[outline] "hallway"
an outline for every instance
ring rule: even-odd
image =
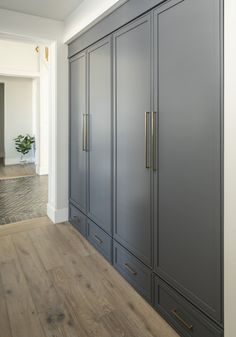
[[[90,245],[70,224],[66,223],[57,225],[52,224],[47,217],[23,222],[0,227],[0,313],[0,337],[155,337],[174,337],[178,336],[172,329],[133,289]]]
[[[46,206],[48,198],[48,176],[40,176],[36,175],[34,176],[25,177],[10,179],[0,180],[0,225],[2,225],[27,219],[32,219],[37,217],[46,216]]]
[[[3,180],[7,179],[23,177],[28,176],[32,176],[36,175],[35,169],[35,165],[33,164],[21,164],[4,166],[3,162],[3,158],[0,158],[0,181]]]

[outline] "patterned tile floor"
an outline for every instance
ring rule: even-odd
[[[48,176],[34,176],[32,177],[27,177],[5,180],[0,181],[0,225],[1,225],[28,219],[32,219],[36,217],[45,216],[46,214],[46,207],[48,195]]]

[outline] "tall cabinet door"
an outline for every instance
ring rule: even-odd
[[[81,53],[70,61],[70,199],[81,211],[86,212],[86,143],[85,135],[86,136],[86,86],[86,57],[85,53]]]
[[[137,257],[148,265],[151,265],[151,204],[150,181],[151,177],[150,150],[151,74],[151,29],[150,16],[148,15],[138,20],[115,33],[114,38],[114,103],[116,132],[115,151],[116,167],[115,178],[116,189],[115,198],[115,211],[114,238]]]
[[[91,47],[88,51],[88,98],[89,120],[89,148],[88,181],[89,187],[88,192],[88,216],[98,224],[103,229],[111,235],[112,213],[112,109],[111,90],[112,86],[111,81],[111,46],[110,37]]]
[[[155,248],[155,269],[158,274],[215,320],[222,322],[221,302],[222,298],[221,267],[221,163],[221,121],[222,117],[221,108],[221,61],[220,57],[221,45],[221,35],[220,18],[221,0],[185,0],[170,2],[155,12],[155,27],[154,31],[155,51],[155,108],[158,112],[158,143],[159,166],[155,178],[156,183],[159,175],[159,186],[155,193]]]

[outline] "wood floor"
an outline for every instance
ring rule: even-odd
[[[54,225],[46,217],[0,227],[0,337],[154,337],[179,337],[172,329],[121,277],[87,242],[69,223]]]
[[[2,158],[0,160],[0,180],[2,180],[14,178],[29,176],[33,176],[36,175],[35,166],[34,164],[24,164],[4,166]]]

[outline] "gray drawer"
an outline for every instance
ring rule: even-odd
[[[99,227],[93,222],[89,219],[88,220],[88,235],[87,237],[89,241],[111,264],[112,262],[112,240],[110,236],[108,235]]]
[[[70,204],[69,211],[69,216],[70,222],[82,235],[86,237],[87,231],[87,217],[77,209],[77,208]]]
[[[119,271],[122,276],[134,287],[137,291],[141,295],[149,302],[151,302],[152,277],[151,270],[147,267],[131,254],[124,248],[114,241],[113,245],[114,247],[113,262],[115,269]]]
[[[155,278],[154,301],[154,305],[157,311],[177,330],[181,337],[223,337],[223,333],[220,329],[203,314],[194,307],[179,294],[164,282],[157,277]]]

